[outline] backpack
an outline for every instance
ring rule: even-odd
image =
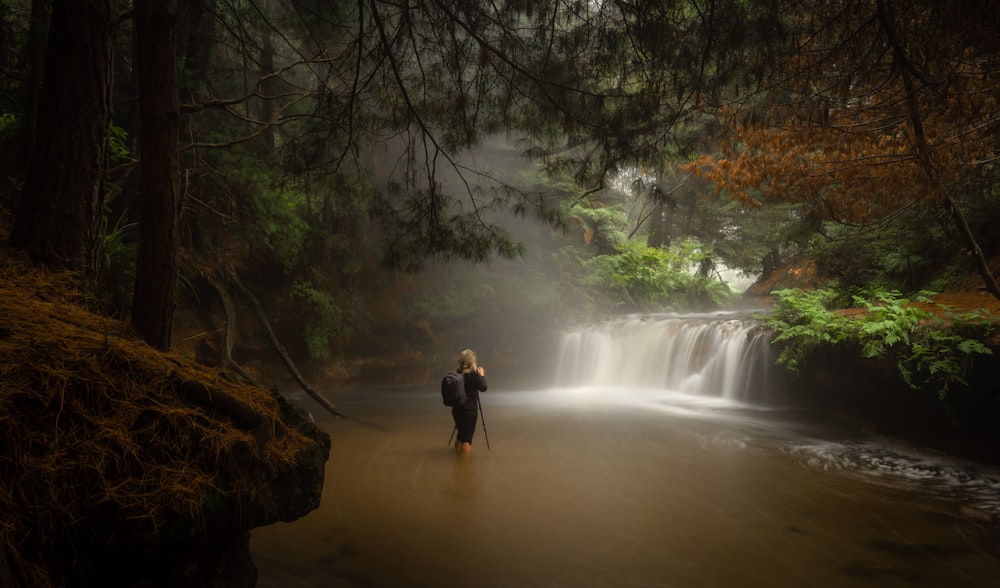
[[[464,383],[464,379],[463,375],[455,371],[450,371],[443,377],[441,385],[441,389],[443,404],[450,407],[462,406],[466,403],[467,399]]]

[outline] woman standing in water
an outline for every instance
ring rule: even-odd
[[[457,432],[457,437],[455,443],[455,449],[462,454],[468,454],[471,450],[471,444],[477,422],[479,399],[479,393],[487,391],[487,385],[484,368],[477,365],[476,353],[469,349],[462,351],[458,359],[458,370],[463,376],[467,400],[464,405],[452,407],[452,414]]]

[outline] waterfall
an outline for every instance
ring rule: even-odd
[[[776,367],[766,332],[759,328],[759,322],[744,315],[719,313],[710,315],[630,315],[576,329],[563,335],[559,351],[556,386],[563,388],[579,387],[657,389],[692,395],[709,396],[737,402],[772,403],[780,399],[784,389],[781,368]]]

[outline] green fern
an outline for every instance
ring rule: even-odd
[[[114,224],[105,231],[98,245],[97,264],[93,286],[93,293],[103,312],[109,316],[122,319],[127,316],[131,305],[136,271],[135,264],[138,247],[134,237],[136,224],[128,222],[124,212]],[[101,221],[107,223],[107,210]]]
[[[819,346],[846,343],[857,346],[862,356],[869,360],[895,356],[899,372],[906,383],[913,388],[930,385],[936,386],[943,398],[952,383],[965,383],[965,374],[975,355],[991,354],[991,349],[981,342],[993,329],[980,312],[957,314],[946,308],[945,319],[940,319],[932,312],[914,306],[912,302],[930,303],[933,293],[921,292],[911,300],[894,291],[877,288],[857,293],[850,297],[856,307],[864,309],[864,314],[851,318],[830,309],[841,296],[837,292],[827,289],[805,291],[798,289],[774,291],[778,301],[772,313],[759,317],[765,326],[773,330],[772,342],[779,350],[777,361],[793,374],[799,373],[803,365]],[[960,329],[971,331],[969,336],[958,333]]]

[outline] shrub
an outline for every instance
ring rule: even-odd
[[[773,313],[759,317],[765,326],[775,331],[771,341],[780,349],[777,362],[796,375],[810,355],[823,345],[853,344],[857,346],[862,356],[868,359],[894,357],[901,376],[910,387],[936,386],[943,399],[952,383],[965,384],[966,371],[974,355],[993,353],[982,341],[992,331],[992,324],[984,320],[980,311],[959,314],[944,306],[938,306],[945,312],[943,317],[914,305],[913,301],[930,304],[931,292],[921,292],[913,299],[903,298],[899,292],[875,288],[849,296],[853,306],[864,311],[854,317],[831,310],[844,295],[829,289],[809,290],[791,289],[772,292],[779,299]]]

